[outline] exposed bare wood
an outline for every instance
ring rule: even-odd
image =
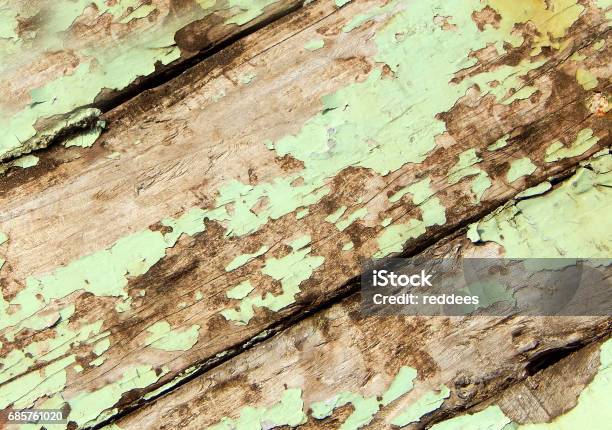
[[[355,1],[338,8],[334,2],[319,1],[268,26],[211,57],[165,85],[146,92],[102,116],[108,125],[90,149],[55,147],[41,153],[39,165],[25,169],[10,167],[0,187],[2,202],[0,229],[9,238],[0,248],[6,262],[2,268],[1,341],[3,406],[16,405],[70,404],[72,421],[82,426],[97,424],[167,383],[175,383],[180,374],[246,342],[267,329],[341,294],[346,283],[360,273],[362,261],[402,252],[412,252],[481,217],[524,190],[554,175],[565,175],[580,162],[610,145],[607,99],[609,91],[609,32],[605,12],[592,1],[568,7],[558,28],[547,27],[555,12],[542,2],[523,20],[497,4],[502,17],[487,24],[482,3],[465,10],[446,4],[421,5],[411,2]],[[602,334],[607,322],[595,319],[566,326],[528,320],[545,345],[569,342],[570,332],[585,340]],[[465,321],[473,335],[499,329],[510,343],[512,326]],[[17,390],[29,377],[47,384],[52,366],[66,379],[50,387]],[[510,351],[501,374],[516,377],[529,360]],[[593,237],[594,257],[609,253],[604,237]],[[431,339],[431,353],[442,353],[445,346]],[[499,242],[494,252],[512,254],[510,248]],[[391,375],[389,367],[376,385],[381,388]],[[478,377],[494,369],[493,361]],[[435,382],[451,381],[450,373]],[[416,54],[424,56],[416,70]],[[440,74],[440,64],[451,65]],[[88,400],[96,404],[85,411]]]

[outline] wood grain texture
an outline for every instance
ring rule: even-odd
[[[0,229],[9,239],[1,245],[3,300],[0,304],[2,320],[3,404],[69,404],[76,424],[93,426],[192,368],[204,366],[270,328],[342,293],[345,284],[360,273],[362,262],[383,255],[415,251],[487,213],[525,189],[566,171],[610,144],[606,99],[609,93],[609,31],[604,11],[593,2],[581,2],[558,28],[547,28],[549,8],[543,3],[527,17],[514,17],[498,3],[501,21],[478,4],[463,10],[446,5],[456,16],[445,19],[445,5],[418,5],[412,2],[352,2],[339,9],[334,2],[320,1],[284,18],[227,48],[165,85],[146,92],[102,116],[108,126],[90,149],[55,147],[40,153],[37,167],[10,169],[0,187],[2,206]],[[597,325],[589,321],[569,328],[594,337]],[[415,52],[423,54],[419,82],[409,72],[417,60]],[[249,301],[235,288],[248,280],[253,288]],[[61,379],[49,382],[49,366],[56,366]],[[30,378],[35,388],[12,391]],[[440,62],[455,67],[439,74]],[[565,150],[549,151],[557,139]],[[308,48],[321,39],[324,47],[313,50]],[[422,193],[406,187],[427,185]],[[579,68],[592,74],[585,82]],[[530,19],[546,28],[525,24]],[[494,252],[505,253],[500,244]]]
[[[188,60],[237,35],[298,7],[301,2],[268,0],[254,2],[214,1],[119,0],[115,1],[89,0],[70,0],[29,2],[6,0],[0,4],[0,55],[3,59],[0,68],[0,90],[4,96],[0,103],[1,127],[5,131],[0,141],[0,161],[55,143],[59,143],[68,136],[93,126],[101,113],[97,108],[107,110],[137,91],[142,84],[151,85],[153,77],[161,78],[164,73],[184,65]]]

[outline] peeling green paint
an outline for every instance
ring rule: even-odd
[[[186,351],[190,349],[198,342],[200,325],[193,325],[188,328],[175,329],[173,330],[167,321],[160,321],[147,328],[149,335],[145,341],[145,345],[158,349],[168,351]]]
[[[293,303],[296,295],[300,292],[300,284],[311,277],[313,271],[323,263],[324,258],[310,256],[311,249],[309,245],[311,240],[310,236],[303,236],[290,243],[292,251],[284,257],[276,258],[267,258],[261,273],[281,282],[282,293],[276,296],[269,292],[264,297],[260,294],[252,294],[241,299],[238,309],[229,308],[220,312],[224,317],[239,324],[247,324],[254,315],[254,307],[263,307],[276,312]]]
[[[227,290],[226,296],[231,299],[241,300],[246,297],[252,292],[254,288],[251,284],[249,280],[244,281],[228,291]]]
[[[552,183],[545,181],[533,187],[527,189],[519,193],[515,197],[516,199],[527,198],[542,194],[546,192],[552,188]]]
[[[417,375],[417,370],[411,367],[403,366],[398,373],[387,390],[383,394],[381,402],[381,406],[386,406],[413,389],[413,382]]]
[[[8,239],[8,237],[5,233],[1,232],[0,233],[0,245],[4,244]]]
[[[337,7],[341,7],[348,3],[352,1],[353,0],[335,0],[335,3]]]
[[[405,223],[392,225],[385,228],[377,239],[379,247],[379,251],[374,254],[374,258],[381,258],[395,252],[401,252],[404,244],[408,239],[415,238],[425,233],[426,226],[441,225],[446,222],[445,209],[441,204],[438,198],[434,196],[434,192],[430,189],[430,178],[426,178],[407,187],[405,190],[413,196],[412,200],[421,210],[421,220],[415,219],[411,219]]]
[[[151,366],[142,365],[140,366],[129,368],[118,381],[111,383],[97,390],[89,392],[81,392],[67,400],[70,406],[69,420],[77,422],[82,426],[85,426],[97,419],[102,411],[109,409],[113,406],[120,400],[122,395],[133,389],[142,388],[146,387],[158,381],[164,373],[157,374]]]
[[[383,394],[380,402],[375,395],[370,397],[364,397],[358,394],[346,391],[336,395],[330,399],[311,404],[312,417],[320,420],[331,416],[334,410],[350,403],[353,407],[353,412],[338,429],[341,430],[357,430],[369,424],[382,406],[386,406],[413,389],[413,381],[416,377],[417,373],[415,369],[407,366],[402,366],[386,391]]]
[[[527,258],[531,257],[544,258],[608,258],[612,252],[610,245],[611,241],[610,235],[601,232],[612,232],[612,219],[608,215],[612,209],[612,155],[605,154],[592,160],[587,167],[580,167],[573,176],[545,194],[525,199],[505,206],[478,222],[470,226],[468,236],[472,241],[493,242],[502,245],[506,258]],[[580,230],[574,227],[580,225]]]
[[[84,107],[92,105],[104,90],[123,90],[139,77],[151,75],[158,64],[166,65],[180,58],[181,52],[174,39],[176,32],[191,23],[205,18],[218,10],[231,9],[225,24],[243,25],[263,14],[265,8],[278,0],[231,0],[219,3],[209,0],[198,0],[202,8],[192,7],[188,13],[177,14],[165,8],[161,13],[168,15],[130,32],[121,27],[130,25],[131,21],[149,18],[156,10],[158,5],[136,0],[119,0],[111,2],[104,0],[62,0],[41,5],[33,10],[28,3],[10,0],[0,4],[0,51],[3,58],[12,58],[2,69],[6,74],[23,66],[22,58],[33,58],[37,60],[51,53],[69,52],[76,60],[59,75],[37,87],[29,87],[29,99],[19,100],[20,105],[4,103],[0,106],[0,128],[6,133],[0,140],[0,160],[20,155],[45,146],[61,130],[70,128],[70,116]],[[85,43],[75,45],[68,30],[83,15],[101,22],[102,16],[110,17],[109,23],[121,37],[97,40],[86,39]],[[20,19],[36,16],[44,16],[31,39],[21,40],[16,31]],[[35,125],[42,119],[52,122],[50,130],[36,130]]]
[[[510,136],[509,134],[506,134],[500,138],[495,142],[487,147],[488,152],[489,151],[495,151],[502,148],[506,147],[508,144],[508,140]]]
[[[341,249],[344,251],[349,251],[353,249],[354,248],[354,244],[351,240],[343,245]]]
[[[519,159],[513,160],[510,164],[510,168],[507,173],[506,177],[509,183],[511,183],[517,180],[522,177],[527,176],[533,173],[537,168],[531,161],[528,157],[524,157]]]
[[[104,126],[104,122],[99,121],[96,127],[85,131],[79,134],[68,140],[63,143],[65,147],[69,147],[76,146],[80,147],[85,148],[91,147],[100,135],[103,130]]]
[[[257,76],[256,73],[252,72],[249,72],[240,76],[239,81],[241,84],[246,85],[250,84],[256,77]]]
[[[430,391],[419,397],[416,401],[405,408],[397,415],[392,419],[391,424],[396,426],[403,427],[409,424],[417,422],[425,415],[439,408],[442,404],[450,395],[450,391],[448,387],[443,385],[436,391]]]
[[[323,39],[319,38],[314,38],[316,39],[312,39],[305,44],[304,47],[307,50],[311,51],[315,51],[321,49],[325,46],[325,42]]]
[[[598,85],[598,81],[596,76],[592,74],[589,70],[581,67],[577,69],[576,74],[576,79],[579,85],[580,85],[586,90],[590,90],[594,88]]]
[[[594,146],[599,141],[599,137],[593,135],[593,130],[589,128],[586,128],[579,131],[574,142],[568,147],[564,146],[559,140],[555,141],[549,146],[546,149],[545,161],[549,163],[552,162],[567,158],[575,157],[583,154]]]
[[[246,407],[241,409],[239,418],[235,420],[225,417],[219,423],[206,428],[209,430],[264,430],[284,426],[296,427],[301,424],[305,423],[307,418],[303,411],[302,390],[295,388],[289,388],[284,391],[279,402],[268,408],[263,407],[261,408]]]
[[[339,208],[334,212],[326,217],[325,220],[326,221],[334,224],[340,219],[347,209],[347,207],[346,206],[342,206]]]
[[[609,407],[612,383],[612,340],[608,340],[600,347],[600,364],[597,372],[593,379],[579,395],[576,406],[564,413],[554,418],[551,422],[519,424],[512,422],[497,405],[492,405],[481,411],[474,414],[463,415],[438,423],[431,427],[432,430],[454,430],[459,429],[482,430],[572,430],[582,428],[588,423],[588,427],[594,429],[606,429],[612,420],[612,408]]]
[[[17,159],[11,163],[13,166],[23,168],[29,168],[37,165],[39,161],[39,158],[33,155],[27,155]]]
[[[475,175],[481,172],[481,169],[473,166],[483,160],[476,154],[476,150],[473,148],[465,151],[459,154],[459,161],[450,169],[448,179],[450,185],[455,184],[465,177]]]
[[[236,257],[225,267],[225,271],[228,272],[232,271],[238,268],[243,266],[254,259],[264,254],[269,250],[268,246],[262,245],[255,253],[249,254],[243,254]]]

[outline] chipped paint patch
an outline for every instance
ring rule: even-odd
[[[289,388],[284,391],[279,402],[268,408],[264,407],[256,408],[249,406],[241,409],[239,418],[235,420],[225,417],[217,424],[207,428],[207,430],[263,430],[286,426],[295,427],[306,422],[307,418],[303,410],[302,390],[295,388]]]
[[[517,180],[522,177],[527,176],[533,173],[537,168],[531,161],[528,157],[524,157],[519,159],[513,160],[510,164],[510,168],[506,176],[508,182],[511,183]]]
[[[145,345],[158,349],[166,351],[186,351],[190,349],[198,342],[200,325],[193,325],[188,328],[182,329],[172,329],[170,325],[167,321],[160,321],[146,329],[149,334],[145,342]]]
[[[236,257],[225,267],[225,271],[228,272],[232,271],[243,266],[254,259],[264,254],[269,250],[268,246],[262,245],[255,253],[249,254],[243,254]]]
[[[586,90],[590,90],[598,86],[598,82],[597,77],[590,72],[590,71],[582,67],[577,69],[576,74],[576,81]]]
[[[33,167],[37,165],[39,161],[39,158],[33,155],[27,155],[21,157],[17,159],[12,162],[12,166],[23,168],[23,169]]]
[[[446,399],[450,397],[450,391],[448,387],[443,385],[436,391],[430,391],[421,396],[416,401],[405,408],[397,415],[392,419],[391,424],[397,426],[402,427],[412,423],[418,422],[423,416],[438,409]]]
[[[594,146],[599,141],[599,137],[593,135],[593,129],[587,128],[579,131],[574,142],[568,147],[564,146],[560,141],[554,141],[551,145],[547,147],[545,153],[546,153],[545,160],[548,163],[557,161],[562,159],[575,157],[583,154]]]
[[[311,51],[315,51],[321,49],[325,46],[325,42],[323,39],[319,38],[314,38],[316,39],[312,39],[309,41],[304,45],[304,49]]]
[[[552,183],[545,181],[533,187],[527,189],[521,192],[516,195],[515,199],[527,198],[542,194],[548,191],[552,188]]]
[[[311,277],[314,270],[323,263],[324,257],[310,256],[311,249],[309,245],[311,241],[310,236],[303,236],[290,244],[292,251],[286,256],[279,258],[272,257],[267,259],[261,273],[270,277],[275,280],[280,281],[282,288],[282,293],[276,296],[269,292],[264,296],[251,294],[240,299],[239,309],[229,308],[220,312],[226,319],[242,325],[247,324],[254,316],[254,307],[263,307],[275,312],[281,310],[295,301],[295,297],[300,291],[300,284]]]
[[[254,288],[251,284],[249,280],[244,281],[228,291],[227,290],[226,296],[231,299],[241,300],[246,297],[252,292]]]
[[[488,152],[489,151],[495,151],[502,148],[506,147],[508,144],[507,140],[509,139],[510,135],[506,134],[499,139],[495,142],[487,147]]]
[[[596,158],[588,163],[588,168],[580,167],[573,176],[545,194],[508,204],[484,219],[470,226],[468,236],[472,241],[493,242],[502,245],[506,258],[608,258],[612,252],[610,245],[610,237],[601,233],[612,231],[612,219],[608,215],[612,209],[612,155],[607,154]],[[564,208],[560,212],[553,208]],[[575,225],[580,225],[581,229],[576,229]]]

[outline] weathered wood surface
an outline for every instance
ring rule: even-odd
[[[510,388],[508,394],[497,396],[504,388],[531,375],[553,357],[567,349],[577,348],[611,332],[612,322],[609,317],[466,317],[361,317],[358,296],[354,296],[308,319],[220,365],[117,422],[119,428],[205,428],[218,424],[214,429],[241,428],[248,415],[248,408],[271,408],[283,398],[284,393],[299,391],[300,402],[292,404],[293,421],[280,424],[303,423],[304,428],[337,428],[342,423],[349,430],[366,425],[370,428],[390,428],[394,425],[420,428],[454,415],[472,405],[479,404],[479,410],[497,401],[511,418],[501,425],[500,429],[511,420],[518,422],[546,422],[570,408],[571,393],[560,389],[556,392],[557,412],[551,407],[548,416],[520,410],[516,398],[534,379]],[[485,232],[487,224],[505,225],[507,214],[517,207],[528,217],[536,206],[538,212],[552,212],[563,190],[576,188],[575,183],[590,169],[582,169],[548,193],[509,205],[492,218],[473,224]],[[384,395],[403,367],[411,367],[413,378],[400,378],[404,392],[392,403],[376,406],[368,413],[368,401],[351,403],[356,415],[350,418],[353,409],[339,406],[336,411],[323,419],[320,402],[334,404],[336,396],[349,392],[366,399]],[[452,240],[445,240],[425,251],[423,255],[431,257],[476,256],[498,253],[496,243],[473,243],[465,234]],[[568,215],[558,215],[556,228],[566,236],[573,227],[575,220],[568,205]],[[574,369],[576,378],[588,381],[589,369]],[[540,376],[535,379],[546,382],[553,388],[556,380]],[[574,387],[574,398],[581,390],[584,385]],[[595,239],[585,233],[584,242]],[[612,156],[606,156],[609,170]],[[609,388],[599,395],[609,396]],[[610,181],[610,170],[603,175]],[[550,246],[560,245],[556,239]]]
[[[28,2],[19,0],[3,0],[0,5],[0,92],[4,95],[0,104],[0,128],[4,131],[0,143],[0,161],[60,141],[62,136],[94,126],[101,112],[96,109],[111,106],[147,79],[183,64],[187,60],[250,28],[293,9],[302,3],[296,0],[265,0],[261,1],[203,0],[172,1],[150,0],[69,0]]]
[[[97,423],[179,376],[185,369],[200,367],[272,327],[342,293],[347,281],[359,274],[361,261],[402,251],[413,252],[489,212],[519,192],[554,175],[560,175],[610,143],[606,101],[609,93],[609,32],[604,10],[594,2],[530,2],[521,15],[501,2],[462,4],[395,2],[352,2],[339,9],[332,1],[315,2],[229,47],[163,86],[146,92],[103,116],[109,125],[90,149],[55,147],[40,153],[38,166],[10,169],[0,185],[2,204],[0,230],[9,237],[0,249],[6,262],[2,268],[0,405],[71,405],[71,420],[82,426]],[[497,242],[497,251],[510,256],[609,256],[610,235],[593,234],[587,247],[574,246],[581,240],[572,224],[560,232],[558,246],[529,248],[522,233],[507,240],[486,227],[475,239]],[[581,205],[569,213],[610,233],[608,189],[587,181],[593,210]],[[528,234],[543,242],[548,234],[546,218]],[[587,321],[587,333],[597,326]]]

